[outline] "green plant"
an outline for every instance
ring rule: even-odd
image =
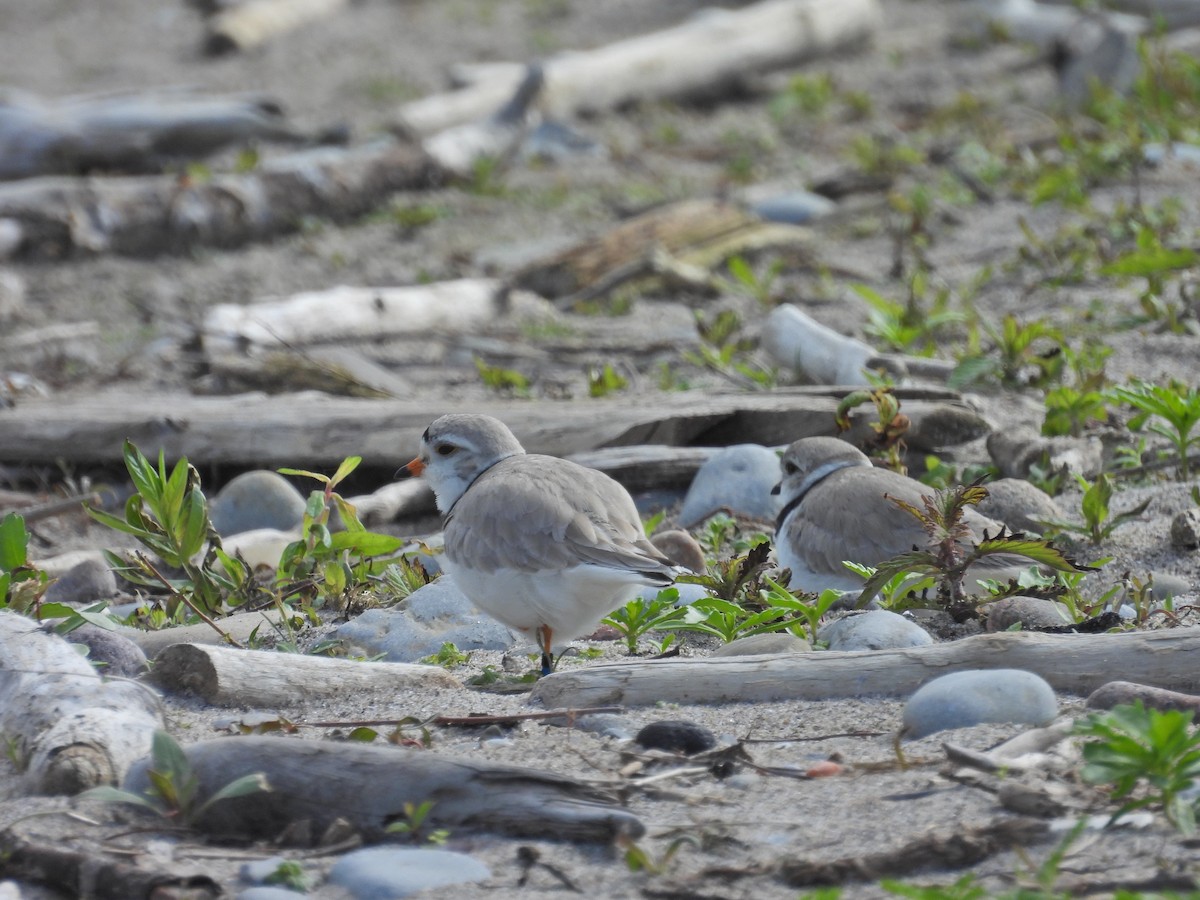
[[[361,457],[354,456],[344,459],[332,477],[304,470],[281,468],[280,474],[309,478],[318,481],[324,487],[312,491],[306,503],[300,538],[285,547],[277,569],[277,582],[286,597],[298,596],[307,602],[323,601],[344,596],[349,590],[361,587],[384,571],[389,562],[379,559],[398,552],[404,544],[398,537],[368,531],[360,521],[353,506],[334,490],[361,463]],[[342,530],[334,532],[330,527],[331,513],[336,509]]]
[[[509,393],[515,396],[522,397],[529,396],[531,383],[529,378],[518,371],[490,365],[477,356],[474,360],[476,368],[485,386],[494,391],[501,393]]]
[[[682,354],[684,359],[694,365],[711,370],[745,387],[765,389],[774,387],[777,381],[777,372],[772,369],[765,369],[747,361],[745,357],[754,347],[753,341],[741,335],[742,323],[740,316],[732,310],[722,310],[710,321],[702,311],[696,310],[695,317],[702,343],[696,351],[686,351]]]
[[[782,260],[775,260],[760,279],[746,259],[738,254],[727,261],[727,268],[734,281],[735,286],[739,286],[749,296],[766,309],[774,305],[773,288],[776,281],[783,268]]]
[[[1084,518],[1084,523],[1053,520],[1045,520],[1040,523],[1059,531],[1082,534],[1088,537],[1094,545],[1108,538],[1116,528],[1141,516],[1153,501],[1149,499],[1129,511],[1110,516],[1110,503],[1113,493],[1112,479],[1106,474],[1102,474],[1093,482],[1089,482],[1081,475],[1076,475],[1076,480],[1083,492],[1081,511]]]
[[[1192,446],[1200,441],[1200,434],[1192,434],[1200,417],[1200,388],[1174,380],[1165,385],[1154,384],[1134,379],[1124,386],[1118,385],[1110,389],[1110,396],[1116,401],[1126,403],[1140,411],[1129,423],[1130,430],[1139,430],[1144,426],[1172,443],[1177,457],[1179,477],[1186,480],[1189,476],[1189,452]]]
[[[1107,396],[1098,390],[1081,391],[1073,387],[1062,385],[1047,391],[1044,400],[1046,411],[1040,433],[1047,436],[1080,435],[1091,423],[1108,421]]]
[[[900,402],[891,387],[882,387],[871,390],[857,390],[846,395],[839,403],[835,411],[835,424],[839,432],[849,431],[853,424],[849,416],[849,411],[868,402],[875,405],[878,420],[870,424],[876,435],[871,442],[871,454],[882,460],[885,466],[901,474],[907,474],[907,469],[903,462],[901,454],[905,447],[903,437],[911,424],[908,416],[900,412]]]
[[[418,558],[406,556],[401,556],[386,566],[380,576],[390,596],[398,602],[405,599],[417,590],[433,581],[436,576],[432,576]]]
[[[1113,800],[1126,800],[1111,818],[1113,822],[1132,810],[1153,806],[1161,806],[1169,821],[1186,836],[1196,832],[1197,801],[1184,795],[1200,775],[1200,735],[1192,727],[1192,711],[1147,709],[1139,702],[1131,706],[1118,706],[1107,712],[1094,714],[1076,726],[1075,734],[1094,739],[1083,745],[1084,766],[1080,774],[1088,783],[1113,785]]]
[[[682,835],[671,841],[661,855],[657,856],[626,835],[620,835],[617,840],[617,846],[621,848],[626,866],[630,872],[645,872],[652,875],[663,875],[668,871],[675,856],[684,845],[697,845],[696,839],[690,835]]]
[[[881,585],[878,595],[882,606],[886,609],[896,611],[908,608],[907,600],[935,586],[935,579],[931,576],[917,577],[911,572],[896,572],[892,578]],[[877,573],[877,568],[846,560],[842,562],[843,566],[862,577],[866,582]]]
[[[918,272],[910,279],[907,297],[903,303],[887,298],[873,289],[859,283],[850,288],[871,307],[864,331],[882,340],[887,349],[915,355],[933,356],[942,343],[946,329],[966,323],[966,314],[950,308],[950,291],[940,290],[929,307],[925,305],[926,279],[922,272]]]
[[[421,663],[441,666],[448,669],[466,664],[470,658],[470,653],[460,651],[454,643],[448,641],[443,643],[437,652],[419,660]]]
[[[24,518],[15,513],[9,513],[0,522],[0,609],[8,609],[23,613],[33,608],[48,584],[48,578],[45,573],[29,563],[27,554],[29,537]]]
[[[820,73],[812,76],[796,75],[791,78],[784,90],[772,98],[769,105],[770,114],[778,119],[784,119],[797,115],[813,118],[822,117],[836,98],[836,90],[832,77],[827,73]]]
[[[271,790],[263,773],[254,773],[237,778],[213,793],[206,800],[199,801],[200,780],[182,748],[167,732],[158,730],[152,738],[151,765],[147,772],[149,786],[143,795],[105,785],[93,788],[83,793],[81,797],[106,802],[130,804],[147,810],[185,826],[190,826],[218,801]]]
[[[279,863],[275,870],[264,879],[264,884],[278,885],[300,893],[306,893],[312,886],[311,881],[305,873],[302,864],[295,860],[284,860]]]
[[[601,367],[593,367],[588,369],[587,374],[589,396],[596,398],[605,396],[625,389],[628,385],[628,380],[617,372],[611,364],[606,363]]]
[[[950,386],[959,388],[993,379],[1006,386],[1043,385],[1061,376],[1063,363],[1062,352],[1063,338],[1061,332],[1040,318],[1024,324],[1011,314],[1005,316],[999,328],[995,328],[982,317],[978,319],[979,325],[991,340],[992,346],[987,352],[980,348],[977,335],[970,340],[975,349],[968,349],[947,381]]]
[[[403,817],[392,822],[385,829],[386,833],[406,836],[414,843],[444,844],[451,834],[447,829],[428,829],[428,819],[435,802],[427,799],[419,804],[408,802],[403,803]]]
[[[203,616],[220,612],[225,605],[238,606],[261,593],[245,563],[224,552],[219,536],[211,524],[198,472],[182,457],[169,473],[161,449],[156,468],[131,441],[124,442],[123,458],[136,491],[126,503],[123,519],[86,504],[85,510],[99,523],[133,536],[154,553],[166,568],[182,574],[171,578],[143,553],[134,553],[130,560],[106,550],[105,557],[128,580],[136,584],[169,589],[173,597]],[[201,561],[195,562],[203,550]]]
[[[677,606],[679,595],[678,588],[668,588],[659,592],[654,599],[636,598],[603,619],[603,623],[612,627],[620,633],[630,655],[636,654],[639,639],[648,632],[661,630],[670,623],[682,621],[686,615],[686,607]],[[659,647],[659,652],[669,646],[669,640]]]
[[[1089,567],[1081,566],[1068,558],[1048,541],[1011,534],[1005,531],[978,542],[973,541],[971,531],[963,520],[965,507],[981,502],[988,492],[979,483],[938,491],[923,497],[923,510],[896,498],[889,499],[917,519],[929,538],[928,546],[897,555],[879,565],[876,572],[865,584],[859,600],[860,606],[870,600],[900,572],[932,575],[936,578],[938,603],[958,622],[975,615],[975,603],[968,596],[963,585],[967,569],[987,556],[1000,555],[1020,556],[1057,571],[1093,571]]]

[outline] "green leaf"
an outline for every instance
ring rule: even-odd
[[[15,513],[8,513],[0,523],[0,572],[10,573],[26,564],[27,558],[28,536],[23,518]],[[0,590],[0,601],[6,595]]]
[[[389,535],[365,531],[344,531],[330,534],[330,549],[334,552],[350,551],[364,557],[386,556],[397,552],[405,546],[405,540]]]
[[[165,814],[163,808],[146,797],[127,791],[121,790],[109,785],[101,785],[87,790],[80,794],[78,799],[92,800],[111,803],[122,803],[138,806],[160,815]]]
[[[350,456],[343,460],[336,471],[330,482],[334,487],[338,484],[356,469],[362,461],[362,457],[358,456]]]
[[[1060,550],[1044,540],[1029,538],[1016,538],[1005,536],[986,540],[979,543],[975,553],[976,558],[994,554],[1016,554],[1058,571],[1075,573],[1099,571],[1094,567],[1080,564],[1068,557]]]
[[[262,792],[270,792],[272,789],[265,774],[260,772],[246,775],[238,778],[222,787],[206,801],[201,810],[219,801]]]

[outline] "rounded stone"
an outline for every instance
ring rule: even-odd
[[[1200,508],[1192,507],[1179,513],[1172,519],[1170,527],[1171,542],[1174,547],[1185,550],[1194,550],[1200,548]]]
[[[337,628],[334,636],[372,656],[383,654],[384,660],[396,662],[414,662],[438,652],[444,642],[452,642],[461,650],[506,650],[517,644],[513,634],[499,622],[479,612],[447,574],[411,593],[402,606],[369,610]]]
[[[778,500],[770,491],[780,479],[779,457],[774,451],[758,444],[742,444],[725,448],[708,459],[697,472],[685,497],[678,519],[681,528],[692,528],[720,510],[764,520],[773,520],[778,510]]]
[[[87,624],[75,629],[65,636],[70,643],[82,644],[88,648],[88,660],[97,667],[102,675],[114,675],[127,678],[135,678],[145,673],[148,669],[147,658],[141,648],[129,638],[121,634],[93,625]]]
[[[651,538],[651,543],[673,563],[698,574],[703,574],[706,570],[706,560],[700,545],[690,533],[681,529],[673,529],[654,534]]]
[[[306,499],[287,479],[275,472],[267,470],[253,470],[237,476],[221,489],[210,505],[210,517],[214,527],[222,537],[258,529],[273,529],[287,531],[302,524]]]
[[[917,739],[944,730],[968,727],[984,723],[1021,723],[1037,726],[1048,724],[1058,715],[1057,699],[1051,686],[1038,675],[1024,670],[1010,669],[965,670],[938,677],[921,687],[908,701],[903,712],[901,735],[906,740]]]
[[[1002,478],[985,484],[988,495],[976,506],[980,513],[1008,525],[1011,530],[1040,534],[1045,528],[1041,521],[1061,521],[1067,518],[1063,511],[1052,497],[1028,481],[1018,478]]]
[[[752,635],[737,639],[724,645],[713,652],[712,657],[730,657],[771,654],[776,655],[810,651],[811,647],[808,642],[788,632],[775,632]]]
[[[885,610],[871,610],[860,614],[844,616],[821,627],[818,632],[818,640],[826,643],[829,650],[852,651],[892,649],[923,646],[933,643],[933,638],[923,628],[901,615]]]
[[[753,204],[752,211],[761,218],[768,221],[799,225],[824,217],[837,208],[837,204],[828,198],[808,191],[798,190],[768,197]]]
[[[1069,608],[1063,603],[1040,598],[1021,596],[1011,596],[987,604],[985,608],[987,616],[986,627],[989,632],[1005,631],[1018,624],[1027,630],[1071,624],[1072,620]]]
[[[113,598],[118,592],[116,577],[106,562],[98,558],[89,557],[75,565],[51,582],[43,596],[44,602],[74,605],[86,605]]]
[[[344,888],[357,900],[390,900],[408,896],[427,889],[481,881],[492,876],[488,867],[471,856],[451,851],[416,848],[381,847],[357,850],[340,857],[329,872],[329,881]]]
[[[716,744],[716,737],[711,731],[693,722],[682,720],[661,720],[645,726],[637,734],[634,739],[637,744],[647,749],[657,749],[687,755],[693,755],[713,748]]]

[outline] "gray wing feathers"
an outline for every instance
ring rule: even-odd
[[[644,572],[650,580],[667,582],[671,579],[672,566],[644,536],[637,510],[625,489],[604,474],[554,457],[523,455],[502,460],[478,478],[460,500],[445,529],[446,553],[454,560],[473,569],[487,571],[510,568],[532,571],[567,568],[585,562],[603,566]]]

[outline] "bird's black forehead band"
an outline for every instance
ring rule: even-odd
[[[430,432],[428,426],[423,433],[422,440],[427,442],[429,440]]]

